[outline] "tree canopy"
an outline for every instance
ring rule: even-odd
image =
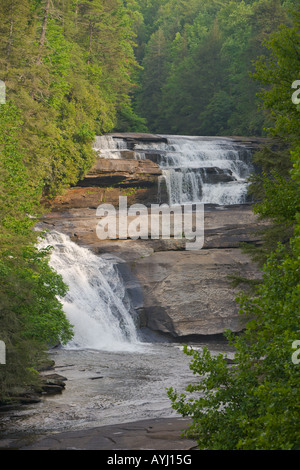
[[[264,41],[270,33],[277,31],[281,24],[291,24],[289,9],[294,3],[277,0],[224,1],[208,0],[165,0],[161,1],[147,0],[137,2],[144,19],[138,30],[138,58],[143,67],[140,76],[141,85],[136,94],[136,108],[140,114],[146,118],[149,131],[188,135],[237,135],[256,136],[265,135],[264,127],[269,126],[269,118],[258,110],[259,99],[257,93],[261,86],[250,78],[250,73],[254,71],[254,61],[262,54],[269,54]]]

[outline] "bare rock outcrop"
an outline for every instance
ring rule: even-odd
[[[143,160],[129,159],[117,159],[97,158],[95,164],[83,180],[78,182],[77,186],[86,186],[84,187],[98,186],[102,187],[118,185],[122,187],[146,187],[157,186],[157,178],[163,173],[157,164],[147,159]]]
[[[175,338],[189,336],[222,334],[226,328],[236,332],[240,330],[246,325],[239,314],[239,306],[235,303],[236,290],[231,287],[228,276],[235,274],[251,279],[256,279],[257,273],[247,256],[238,249],[208,250],[204,249],[193,253],[186,251],[160,252],[139,260],[135,264],[133,270],[142,288],[144,295],[144,325],[154,331],[170,334]]]
[[[119,269],[126,277],[125,282],[134,301],[138,298],[137,306],[141,326],[177,339],[188,336],[209,335],[221,334],[227,329],[237,332],[242,330],[245,324],[238,312],[239,306],[235,300],[238,291],[232,288],[230,276],[240,276],[251,280],[260,279],[260,271],[241,250],[240,243],[260,244],[260,238],[257,232],[263,225],[253,213],[251,205],[221,207],[207,207],[205,213],[204,246],[202,250],[190,252],[185,250],[185,239],[152,240],[151,238],[134,240],[129,238],[125,240],[99,240],[96,231],[98,220],[95,209],[87,208],[71,209],[67,212],[53,212],[43,219],[40,226],[66,233],[73,240],[100,255],[110,253],[119,259]]]

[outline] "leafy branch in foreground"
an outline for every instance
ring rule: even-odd
[[[300,449],[300,433],[298,425],[300,414],[299,392],[300,380],[300,367],[292,362],[292,345],[295,340],[300,338],[300,229],[298,225],[297,233],[292,242],[292,255],[286,253],[286,249],[281,246],[269,260],[264,270],[264,283],[258,287],[256,297],[252,299],[243,294],[238,300],[243,314],[247,313],[251,318],[247,325],[245,332],[237,337],[229,332],[225,333],[229,343],[235,350],[234,365],[229,365],[222,355],[215,357],[206,349],[202,352],[185,347],[185,353],[192,357],[191,370],[200,377],[196,383],[187,387],[186,391],[191,394],[191,399],[185,394],[178,395],[172,388],[168,392],[174,408],[184,416],[192,416],[193,423],[186,433],[196,439],[200,449]]]

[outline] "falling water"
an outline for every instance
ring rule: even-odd
[[[252,171],[251,158],[251,152],[243,146],[239,145],[229,138],[180,136],[162,135],[162,142],[139,142],[134,144],[130,143],[130,149],[133,158],[140,160],[146,158],[154,161],[161,167],[163,176],[160,181],[166,185],[170,204],[188,204],[199,202],[210,204],[228,205],[245,203],[247,199],[248,184],[247,179]],[[95,148],[99,150],[101,158],[123,158],[124,152],[129,150],[128,144],[125,139],[108,136],[97,137]]]
[[[69,289],[67,296],[61,300],[65,314],[74,328],[74,338],[66,347],[70,349],[81,349],[85,348],[110,351],[134,351],[140,346],[129,300],[126,295],[124,284],[113,262],[109,259],[94,254],[87,249],[79,246],[70,240],[69,236],[56,232],[51,232],[39,243],[39,248],[44,248],[50,245],[53,249],[51,254],[50,263],[57,273],[61,274]]]
[[[251,170],[249,151],[234,145],[230,139],[203,139],[195,137],[168,136],[168,142],[169,148],[159,163],[165,179],[171,204],[182,204],[196,202],[224,205],[238,204],[246,202],[248,184],[247,179]]]
[[[121,151],[127,149],[126,142],[122,139],[116,139],[109,135],[104,135],[102,136],[97,136],[95,140],[93,148],[97,152],[101,152],[101,157],[104,158],[114,159],[118,159],[122,158]]]

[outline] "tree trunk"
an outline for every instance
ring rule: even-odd
[[[90,20],[89,26],[90,30],[89,39],[88,56],[88,59],[87,63],[90,64],[90,60],[92,45],[93,30],[93,26]]]
[[[12,44],[13,29],[14,23],[13,19],[11,19],[10,26],[10,30],[8,43],[7,50],[7,60],[9,60]]]
[[[43,46],[45,42],[47,25],[48,17],[49,12],[50,0],[46,0],[46,3],[44,13],[44,17],[43,22],[41,35],[39,43],[39,54],[37,59],[37,63],[39,66],[41,62],[42,50]]]

